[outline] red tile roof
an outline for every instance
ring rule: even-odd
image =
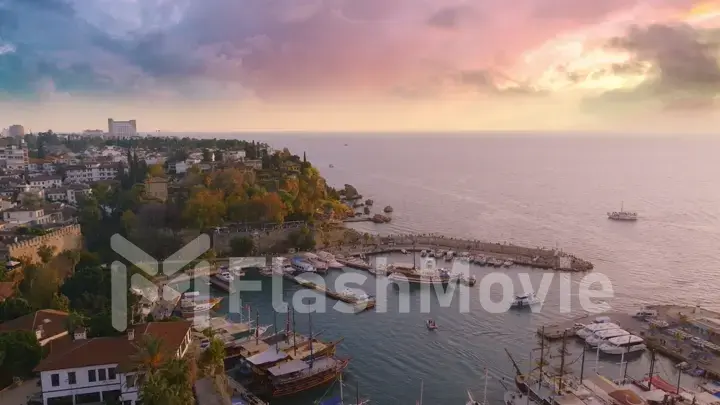
[[[164,352],[173,353],[178,350],[185,337],[189,333],[192,323],[188,321],[178,321],[176,322],[154,322],[129,327],[134,331],[134,339],[130,341],[127,335],[115,337],[106,337],[78,340],[73,341],[62,350],[55,350],[35,368],[36,372],[110,364],[117,364],[123,366],[129,366],[132,361],[132,357],[138,353],[143,336],[153,336],[161,341]]]
[[[4,300],[13,296],[15,292],[14,285],[15,287],[15,282],[0,282],[0,302]]]
[[[0,332],[22,330],[24,331],[35,332],[41,325],[43,329],[43,339],[59,335],[66,332],[66,321],[68,313],[61,311],[47,309],[43,310],[39,310],[33,313],[0,324]]]

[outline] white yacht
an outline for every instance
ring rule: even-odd
[[[615,220],[626,221],[634,221],[638,219],[638,216],[636,212],[632,212],[624,211],[624,203],[622,203],[620,211],[612,212],[607,213],[609,219]]]
[[[460,279],[460,275],[451,273],[448,269],[441,268],[436,270],[430,269],[415,269],[411,272],[407,273],[391,273],[388,277],[388,281],[407,282],[413,284],[442,284],[457,283]]]
[[[620,329],[619,325],[609,322],[604,322],[602,323],[592,323],[585,326],[581,329],[576,332],[577,336],[583,339],[585,339],[591,335],[601,330]]]
[[[585,341],[589,346],[594,348],[604,343],[608,340],[613,338],[630,335],[628,331],[621,329],[607,329],[598,331],[591,335],[586,338]]]
[[[530,307],[533,305],[539,304],[541,302],[539,298],[531,290],[531,292],[516,296],[511,305],[512,308],[523,308]]]
[[[616,355],[625,354],[645,351],[647,347],[644,343],[644,339],[635,335],[628,335],[607,339],[609,340],[598,347],[600,351],[606,354],[612,354]]]
[[[513,265],[515,263],[511,260],[507,260],[503,262],[503,266],[505,267],[509,267]]]
[[[195,291],[191,291],[182,294],[180,301],[180,310],[183,317],[187,319],[190,319],[203,314],[207,313],[218,304],[219,304],[222,298],[214,298],[206,296],[201,296],[199,292]]]
[[[356,301],[356,303],[368,302],[372,300],[373,298],[365,292],[359,291],[355,291],[349,288],[345,288],[343,291],[339,292],[341,296],[352,299]]]
[[[445,255],[445,260],[448,261],[452,261],[454,257],[454,252],[452,251],[448,251]]]
[[[336,260],[335,256],[332,254],[328,252],[321,251],[316,254],[318,258],[326,263],[328,268],[331,269],[342,269],[344,266]]]
[[[233,285],[235,277],[231,272],[227,270],[223,270],[215,274],[210,277],[210,283],[215,286],[225,291],[229,292],[233,292]]]

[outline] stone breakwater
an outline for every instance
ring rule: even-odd
[[[557,249],[525,247],[507,243],[493,243],[474,240],[447,237],[435,235],[392,235],[388,236],[374,236],[361,242],[363,245],[344,254],[369,254],[389,252],[403,249],[415,251],[433,249],[452,250],[457,253],[468,252],[472,255],[482,255],[507,260],[512,260],[515,264],[541,268],[565,271],[589,271],[593,269],[593,264],[589,262]]]

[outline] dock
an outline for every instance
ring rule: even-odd
[[[419,252],[423,250],[451,250],[457,252],[467,252],[471,255],[497,259],[504,261],[509,260],[516,264],[536,268],[580,272],[589,271],[594,268],[593,264],[556,249],[536,248],[523,247],[511,244],[490,243],[468,240],[441,237],[421,236],[417,237],[411,236],[382,238],[374,243],[366,244],[358,248],[336,249],[333,253],[347,257],[357,257],[361,255],[377,255],[393,253],[398,253],[404,250],[408,252]]]
[[[295,277],[289,276],[285,276],[285,278],[294,282],[301,286],[311,289],[324,294],[328,297],[354,306],[358,313],[366,311],[375,307],[376,303],[374,298],[366,301],[359,300],[353,297],[349,297],[327,289],[324,286],[316,284],[312,282],[299,280]]]
[[[615,323],[632,334],[643,337],[648,348],[679,363],[685,362],[692,366],[705,370],[706,377],[720,379],[720,314],[697,307],[684,307],[668,305],[646,307],[656,311],[658,315],[652,320],[667,322],[667,326],[663,327],[656,326],[644,319],[635,317],[631,314],[620,312],[612,312],[601,314],[588,315],[557,324],[547,325],[538,329],[537,334],[547,340],[561,339],[566,330],[568,337],[573,335],[579,324],[586,324],[601,316],[607,316]],[[700,339],[714,345],[700,347],[694,340]],[[714,326],[715,321],[718,325]]]

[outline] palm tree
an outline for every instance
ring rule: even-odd
[[[162,341],[155,337],[150,335],[144,335],[141,342],[136,346],[138,351],[133,360],[137,366],[138,370],[138,379],[143,385],[145,379],[150,378],[150,376],[159,370],[163,363],[164,358],[163,354]]]
[[[202,357],[204,369],[207,374],[212,376],[216,376],[224,373],[224,369],[225,349],[224,344],[219,338],[212,338],[208,347],[203,353]]]

